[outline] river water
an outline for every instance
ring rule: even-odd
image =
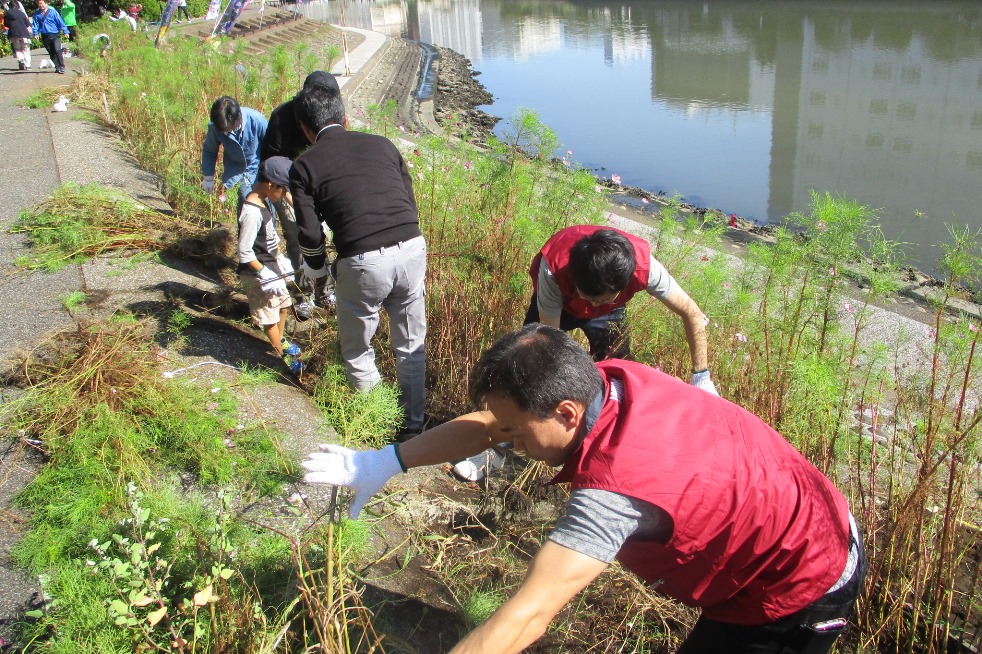
[[[911,263],[933,271],[947,222],[982,229],[982,1],[945,1],[686,1],[414,0],[344,0],[344,24],[451,48],[467,56],[496,100],[484,110],[507,119],[520,107],[532,108],[555,131],[576,162],[603,177],[618,175],[624,184],[683,196],[685,201],[765,223],[776,223],[791,211],[807,211],[812,189],[854,198],[877,211],[887,237],[910,243]],[[341,24],[339,0],[322,0],[300,6],[307,16]]]

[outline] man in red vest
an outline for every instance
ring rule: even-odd
[[[708,320],[699,307],[677,283],[661,263],[652,256],[650,245],[646,240],[614,228],[591,225],[576,225],[561,230],[548,240],[533,260],[530,269],[534,291],[524,324],[538,322],[568,331],[579,328],[586,334],[593,359],[630,358],[630,341],[624,331],[625,307],[636,293],[646,291],[682,318],[692,361],[692,384],[714,394],[718,394],[709,373],[705,327]]]
[[[307,482],[346,485],[355,491],[348,513],[354,518],[369,499],[394,475],[414,467],[461,459],[505,440],[530,458],[563,468],[553,481],[571,484],[571,493],[565,513],[531,563],[524,582],[515,595],[451,651],[456,654],[519,652],[538,640],[557,613],[615,559],[654,588],[686,604],[703,609],[699,620],[678,651],[684,654],[824,654],[846,626],[863,583],[867,564],[858,528],[840,491],[777,432],[745,409],[634,361],[610,360],[597,363],[563,331],[535,323],[503,337],[482,355],[471,377],[470,394],[475,405],[486,407],[429,430],[405,443],[363,452],[328,444],[304,461]]]

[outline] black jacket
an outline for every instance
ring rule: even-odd
[[[260,147],[260,160],[263,161],[273,156],[282,156],[294,160],[310,145],[294,114],[294,100],[292,99],[275,108],[270,115],[266,132]]]
[[[32,38],[32,30],[30,20],[25,13],[14,7],[4,11],[3,24],[8,30],[8,39],[19,38],[24,38],[28,39]]]
[[[324,220],[333,233],[333,239],[339,257],[349,257],[421,236],[411,178],[403,158],[393,143],[384,137],[360,132],[350,132],[339,126],[330,126],[321,131],[316,142],[295,161],[291,170],[290,184],[299,231],[300,250],[309,266],[319,269],[324,263],[324,237],[320,224]]]

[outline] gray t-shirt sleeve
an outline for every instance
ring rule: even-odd
[[[238,258],[239,263],[249,263],[257,258],[253,250],[253,246],[257,239],[261,225],[262,216],[259,208],[251,204],[243,204],[239,219]]]
[[[595,489],[577,489],[572,492],[566,507],[566,512],[549,536],[553,542],[606,563],[612,562],[628,537],[635,537],[665,542],[671,534],[672,521],[662,509],[645,501],[613,492]]]
[[[557,319],[560,317],[563,306],[563,300],[561,291],[555,279],[544,258],[540,262],[538,274],[537,287],[536,291],[538,308],[540,316],[548,316]]]
[[[650,268],[647,289],[646,289],[649,294],[659,300],[664,300],[671,296],[677,287],[677,283],[664,266],[651,255],[649,264]]]

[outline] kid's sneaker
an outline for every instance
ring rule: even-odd
[[[302,351],[300,347],[297,344],[289,342],[287,339],[283,338],[281,340],[281,346],[283,354],[293,357],[299,356]]]
[[[288,369],[293,375],[298,376],[302,374],[306,369],[306,365],[300,360],[290,355],[284,354],[283,359],[284,363]]]
[[[482,479],[490,473],[503,467],[505,462],[505,457],[494,449],[490,448],[485,451],[457,463],[452,468],[453,472],[463,480],[476,482]]]

